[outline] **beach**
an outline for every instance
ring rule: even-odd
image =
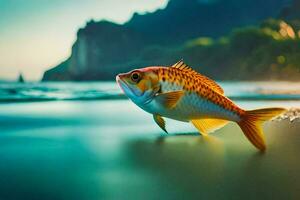
[[[190,124],[171,120],[167,120],[167,127],[169,134],[164,134],[154,122],[151,115],[144,112],[127,99],[117,99],[119,100],[57,101],[14,103],[0,103],[0,122],[1,126],[0,143],[0,199],[144,199],[212,199],[254,199],[259,197],[265,199],[297,199],[300,195],[300,177],[299,173],[300,165],[300,120],[295,118],[292,123],[288,118],[283,117],[265,123],[264,128],[267,144],[267,150],[264,154],[256,150],[247,140],[237,125],[232,123],[206,137],[201,137]],[[267,103],[263,101],[237,101],[238,105],[251,109],[256,107],[284,105],[288,108],[297,107],[299,102],[293,101],[272,101]]]

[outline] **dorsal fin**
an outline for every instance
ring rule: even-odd
[[[180,60],[170,67],[176,68],[182,70],[188,70],[196,72],[193,70],[193,69],[183,62],[183,59]]]
[[[221,94],[224,94],[224,92],[222,88],[216,82],[205,76],[199,73],[183,62],[182,58],[181,60],[177,62],[173,65],[171,67],[175,68],[188,72],[192,74],[197,78],[203,80],[200,82],[203,82],[214,90]]]

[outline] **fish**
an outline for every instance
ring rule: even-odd
[[[121,73],[116,76],[116,81],[127,97],[140,108],[153,115],[153,118],[156,123],[164,132],[168,133],[166,127],[165,118],[191,123],[198,130],[201,135],[205,136],[223,127],[230,122],[235,122],[239,126],[246,137],[259,151],[266,151],[266,144],[264,134],[262,128],[263,123],[281,114],[287,110],[283,108],[264,108],[252,110],[244,110],[238,106],[224,94],[224,91],[221,86],[211,79],[199,73],[186,64],[182,59],[171,66],[152,66],[133,70],[126,73]]]

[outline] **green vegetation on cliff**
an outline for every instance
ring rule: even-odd
[[[224,37],[216,40],[208,39],[197,39],[189,42],[180,50],[178,54],[185,58],[195,69],[216,79],[241,80],[268,80],[272,79],[277,80],[300,80],[300,48],[299,29],[297,32],[290,26],[283,21],[279,20],[267,20],[259,27],[248,27],[234,30],[228,37]]]

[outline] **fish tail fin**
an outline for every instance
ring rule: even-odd
[[[282,113],[287,110],[280,108],[266,108],[264,109],[250,110],[246,112],[241,121],[238,122],[238,124],[242,130],[245,135],[252,144],[261,151],[265,151],[266,147],[264,136],[262,128],[262,124],[266,121],[271,119],[276,116]]]

